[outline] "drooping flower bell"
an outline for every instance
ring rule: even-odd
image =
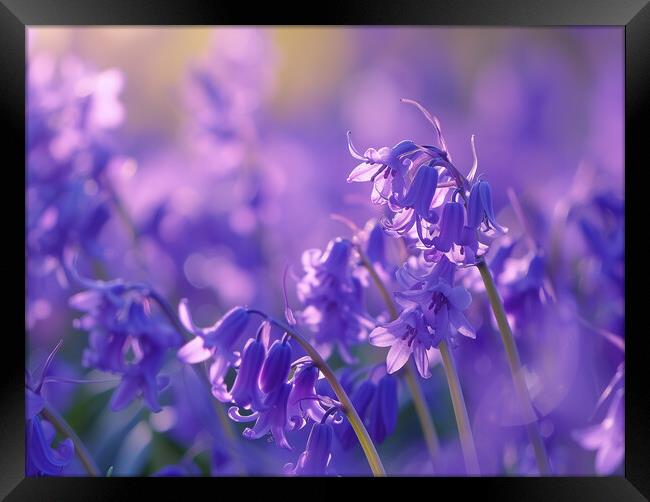
[[[261,390],[265,393],[269,393],[275,390],[284,383],[285,383],[289,374],[291,362],[291,347],[287,339],[280,341],[275,341],[269,350],[268,354],[261,369],[259,380]]]
[[[394,430],[397,423],[398,407],[398,403],[397,382],[394,376],[386,373],[377,383],[375,395],[368,414],[367,424],[369,433],[372,439],[377,443],[382,443]]]
[[[353,405],[362,421],[365,421],[373,398],[376,390],[376,385],[369,380],[365,380],[353,391],[350,397]],[[353,446],[357,440],[355,432],[347,419],[344,419],[341,423],[336,426],[337,435],[343,448],[347,450]]]
[[[385,271],[391,270],[392,266],[388,261],[387,252],[387,237],[382,225],[377,219],[371,219],[366,223],[364,230],[360,232],[360,236],[364,243],[365,252],[368,259],[371,263]]]
[[[181,300],[179,307],[179,317],[185,328],[196,336],[195,338],[181,347],[178,352],[179,359],[192,365],[212,358],[212,363],[209,372],[213,395],[223,402],[227,402],[231,399],[224,381],[229,368],[237,361],[237,344],[248,323],[250,316],[247,310],[241,307],[234,307],[212,326],[205,328],[198,328],[192,320],[186,300]]]
[[[230,408],[228,412],[229,417],[233,420],[240,423],[256,421],[255,425],[251,428],[246,428],[243,432],[243,436],[248,439],[260,439],[270,432],[278,445],[284,448],[291,450],[291,446],[287,440],[285,431],[297,429],[300,424],[293,421],[287,414],[287,408],[288,400],[291,389],[291,384],[285,383],[266,397],[261,410],[256,411],[249,415],[242,415],[236,406]]]
[[[320,371],[312,362],[308,362],[299,366],[296,371],[292,379],[292,388],[288,400],[288,416],[295,422],[302,421],[303,425],[308,417],[316,423],[321,421],[326,411],[320,402],[331,399],[318,394],[316,387]]]
[[[438,221],[438,214],[432,209],[432,205],[438,182],[438,172],[434,165],[428,163],[419,168],[405,196],[401,198],[394,196],[390,198],[393,208],[397,211],[392,220],[382,219],[383,224],[389,234],[402,236],[407,234],[415,224],[419,238],[424,241],[426,239],[425,232],[429,230],[430,226]]]
[[[465,219],[465,209],[462,203],[453,201],[449,201],[444,205],[440,224],[440,231],[439,235],[430,240],[422,241],[426,243],[431,242],[438,251],[447,252],[451,249],[453,244],[460,244],[463,236],[463,231]]]
[[[265,358],[266,351],[263,343],[259,339],[252,338],[247,343],[244,349],[241,362],[232,388],[230,392],[230,396],[233,402],[241,408],[258,410],[262,408],[262,398],[260,390],[258,386],[258,380]]]
[[[313,476],[323,476],[327,474],[327,469],[331,460],[331,456],[333,431],[332,426],[328,423],[315,423],[312,427],[307,442],[305,451],[301,453],[295,466],[288,464],[285,467],[285,472],[292,475]]]
[[[507,228],[500,225],[496,222],[490,185],[487,181],[479,180],[471,186],[467,206],[467,226],[472,229],[480,229],[483,224],[487,230],[495,229],[502,233],[507,232]]]

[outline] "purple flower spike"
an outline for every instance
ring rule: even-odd
[[[398,408],[397,381],[392,375],[387,374],[381,378],[377,384],[377,391],[371,407],[368,419],[368,431],[373,440],[378,443],[382,443],[394,430],[397,422]]]
[[[322,476],[326,475],[328,466],[331,459],[332,438],[333,434],[331,425],[327,423],[314,423],[308,439],[305,451],[300,455],[295,467],[291,464],[285,465],[285,472],[292,475],[315,476]]]
[[[470,191],[467,208],[468,210],[468,226],[472,229],[478,229],[484,222],[488,229],[493,228],[502,233],[507,233],[507,228],[503,227],[496,222],[493,206],[491,190],[489,183],[480,179],[472,187]]]
[[[291,348],[287,340],[274,342],[270,349],[267,357],[262,367],[259,379],[260,387],[264,393],[269,393],[275,390],[281,385],[286,382],[290,369],[291,359]]]
[[[258,385],[258,378],[264,362],[265,352],[264,344],[260,341],[255,339],[250,339],[247,343],[243,352],[242,361],[230,394],[233,401],[240,407],[247,409],[251,408],[258,410],[262,408],[262,404],[260,392]]]
[[[302,259],[304,274],[297,284],[297,294],[304,307],[297,315],[298,320],[308,327],[313,334],[315,347],[323,357],[328,358],[335,346],[345,362],[352,363],[356,361],[348,348],[352,345],[358,343],[365,338],[367,331],[364,321],[365,310],[362,299],[363,288],[359,279],[354,274],[354,265],[351,261],[353,246],[348,239],[336,238],[331,241],[324,253],[317,249],[304,251]]]
[[[157,376],[164,364],[168,349],[176,349],[181,343],[180,335],[170,325],[154,316],[151,311],[150,290],[145,284],[125,283],[119,280],[107,282],[79,279],[89,289],[70,298],[69,305],[86,312],[81,318],[75,321],[75,327],[89,331],[89,347],[83,351],[83,365],[118,374],[122,376],[122,381],[116,389],[111,401],[112,410],[119,410],[127,406],[132,400],[141,395],[149,408],[155,412],[160,410],[156,395],[166,384],[166,378]]]
[[[440,226],[440,234],[428,242],[423,240],[426,245],[430,241],[434,245],[436,249],[442,252],[449,252],[453,244],[459,244],[463,236],[463,232],[465,217],[465,210],[462,204],[458,202],[447,202],[444,206]]]

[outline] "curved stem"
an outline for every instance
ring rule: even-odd
[[[434,469],[437,463],[437,454],[439,447],[439,442],[434,423],[421,388],[418,381],[417,373],[411,360],[407,365],[404,373],[408,388],[411,394],[416,412]],[[368,271],[380,294],[388,310],[390,316],[392,320],[397,319],[398,313],[396,306],[391,296],[384,283],[379,276],[376,270],[363,251],[360,246],[356,246],[357,251],[363,265]]]
[[[289,327],[282,323],[257,310],[250,309],[249,312],[260,315],[287,333],[298,342],[322,373],[333,389],[342,405],[342,410],[347,417],[360,443],[372,471],[375,477],[382,477],[387,475],[374,444],[350,399],[331,369],[312,345],[294,328]]]
[[[537,417],[533,409],[529,392],[525,380],[520,358],[514,338],[506,316],[502,301],[497,291],[492,275],[485,261],[480,261],[477,266],[485,285],[486,291],[501,334],[521,411],[523,416],[530,441],[534,449],[536,459],[540,474],[545,475],[551,474],[550,464],[539,428]]]
[[[447,379],[459,433],[465,463],[468,475],[480,475],[480,470],[475,446],[473,436],[469,422],[467,411],[454,360],[450,352],[446,341],[442,341],[438,347],[441,353],[444,369]]]
[[[85,445],[73,429],[65,420],[49,403],[45,402],[44,408],[41,412],[43,418],[50,422],[59,433],[64,436],[71,439],[75,448],[75,452],[88,474],[92,476],[100,476],[100,472],[98,468]]]

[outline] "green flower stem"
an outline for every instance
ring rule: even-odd
[[[480,470],[475,446],[473,436],[469,422],[467,411],[454,360],[445,340],[439,344],[439,349],[442,357],[444,369],[447,379],[460,438],[461,445],[465,462],[467,473],[471,475],[480,475]]]
[[[85,445],[73,429],[65,420],[49,403],[45,402],[44,408],[41,412],[43,418],[52,424],[57,432],[66,437],[72,440],[75,449],[75,453],[90,476],[100,476],[100,472],[98,468]]]
[[[409,361],[404,372],[407,385],[412,396],[414,405],[416,412],[434,468],[437,464],[437,453],[439,449],[439,442],[434,423],[421,388],[418,381],[417,373],[412,362],[413,361]],[[379,276],[376,270],[363,251],[360,246],[356,246],[357,251],[363,265],[368,271],[380,294],[388,310],[392,320],[397,319],[398,315],[397,309],[393,300],[385,285]]]
[[[405,367],[405,379],[412,397],[414,405],[420,424],[434,469],[434,471],[437,465],[437,453],[439,449],[439,441],[432,417],[426,403],[424,395],[418,381],[418,375],[411,360]]]
[[[519,354],[502,302],[490,271],[485,261],[480,261],[477,266],[483,280],[490,303],[497,322],[506,353],[517,396],[530,441],[534,449],[536,459],[540,474],[545,475],[551,474],[550,464],[539,428],[537,417],[533,409],[529,392],[526,384]]]
[[[379,477],[387,476],[375,446],[350,399],[329,366],[322,358],[311,344],[293,328],[291,328],[276,320],[264,315],[269,321],[275,324],[286,332],[298,342],[319,369],[330,384],[337,396],[342,406],[342,410],[346,415],[360,443],[374,476]],[[261,313],[257,311],[250,311],[257,313]]]

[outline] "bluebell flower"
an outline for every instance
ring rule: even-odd
[[[247,343],[244,349],[241,362],[232,388],[229,393],[232,401],[240,407],[247,409],[252,408],[258,410],[262,408],[262,397],[260,389],[258,385],[258,380],[265,358],[266,351],[263,343],[257,339],[251,338]]]
[[[293,421],[297,423],[301,421],[301,426],[305,424],[307,417],[317,423],[321,421],[326,412],[321,403],[325,401],[330,402],[331,398],[318,392],[316,386],[319,379],[320,370],[313,363],[309,362],[299,366],[296,370],[291,382],[292,386],[288,401],[288,415]]]
[[[209,373],[213,395],[222,402],[229,402],[230,398],[225,381],[226,373],[236,362],[238,358],[236,351],[238,342],[246,327],[250,318],[248,311],[241,307],[236,307],[230,310],[212,326],[205,328],[200,328],[195,325],[191,317],[186,299],[179,303],[179,317],[185,328],[196,336],[195,338],[181,347],[178,353],[179,359],[190,364],[202,362],[212,358],[212,362]]]
[[[275,341],[270,348],[267,356],[261,369],[259,380],[261,390],[265,393],[269,393],[275,390],[286,381],[289,374],[291,362],[291,347],[287,339],[280,341]]]
[[[375,220],[371,220],[366,226],[366,234],[365,253],[371,263],[381,265],[385,270],[389,270],[389,266],[386,255],[386,235],[381,225]]]
[[[453,244],[460,244],[462,239],[465,219],[465,207],[459,202],[450,201],[444,205],[440,224],[440,231],[439,235],[428,241],[432,243],[440,252],[447,252],[451,249]]]
[[[338,238],[330,242],[325,252],[321,254],[320,250],[308,250],[303,255],[304,274],[297,285],[297,294],[304,307],[297,316],[298,320],[307,326],[313,335],[314,346],[326,359],[336,347],[340,355],[347,362],[353,362],[354,358],[348,349],[363,340],[367,334],[365,311],[362,300],[363,288],[358,278],[353,275],[353,266],[351,262],[353,245],[349,240]]]
[[[392,375],[386,373],[377,383],[374,399],[368,414],[367,423],[368,431],[373,441],[380,444],[393,432],[397,424],[398,410],[398,404],[397,381]]]
[[[453,287],[441,280],[438,284],[432,285],[424,289],[411,289],[396,293],[395,297],[405,305],[413,303],[419,306],[428,324],[434,330],[434,344],[436,345],[443,340],[450,340],[456,331],[467,337],[475,338],[475,331],[464,316],[463,311],[468,308],[472,300],[471,294],[462,286]]]
[[[624,392],[621,388],[613,397],[605,418],[601,423],[573,433],[574,438],[584,449],[596,451],[595,468],[597,475],[612,475],[623,461],[625,448],[624,441]]]
[[[430,229],[430,225],[436,223],[439,218],[436,212],[432,209],[432,205],[438,182],[438,171],[432,164],[426,164],[419,168],[405,196],[401,198],[395,197],[391,199],[398,212],[394,215],[392,220],[382,220],[385,228],[390,234],[399,235],[406,235],[414,225],[421,240],[426,240],[425,233]]]
[[[261,410],[255,411],[249,415],[241,415],[240,410],[235,406],[230,408],[228,412],[230,418],[237,422],[256,422],[252,428],[246,428],[243,432],[243,436],[248,439],[260,439],[270,432],[278,445],[284,448],[291,450],[291,446],[287,440],[286,435],[286,431],[293,430],[299,427],[301,424],[293,420],[287,413],[288,398],[291,391],[291,384],[285,383],[274,391],[266,396]]]
[[[158,375],[164,363],[167,351],[180,345],[181,337],[170,325],[152,316],[148,290],[146,286],[117,280],[109,282],[97,281],[86,281],[82,282],[90,289],[70,297],[69,304],[73,307],[86,313],[75,322],[75,327],[89,332],[89,346],[84,352],[82,362],[84,366],[91,367],[121,375],[121,380],[112,397],[111,408],[116,411],[125,407],[137,396],[142,395],[148,407],[155,412],[161,410],[157,398],[158,392],[168,384],[168,378]]]
[[[406,186],[406,174],[411,164],[410,159],[421,150],[413,141],[401,141],[392,148],[384,147],[377,150],[373,148],[368,149],[363,155],[353,146],[351,139],[351,134],[348,130],[348,147],[351,154],[355,159],[362,161],[348,176],[347,182],[365,182],[369,181],[373,183],[373,203],[384,204],[389,202],[390,197],[395,196],[401,197],[404,193]]]
[[[495,229],[502,233],[506,232],[507,228],[503,227],[497,223],[494,211],[491,190],[489,183],[483,180],[479,180],[471,186],[467,206],[467,226],[472,229],[478,229],[484,225],[486,230]]]
[[[390,347],[387,357],[387,372],[391,374],[402,368],[412,354],[419,372],[424,379],[431,376],[429,366],[434,357],[433,336],[428,327],[421,309],[415,306],[405,308],[396,320],[378,325],[370,334],[369,340],[372,345],[379,347]]]
[[[413,356],[419,372],[423,378],[430,378],[430,365],[438,359],[436,348],[442,340],[453,341],[457,331],[470,338],[475,338],[475,331],[462,312],[471,304],[471,294],[462,286],[452,287],[455,267],[444,255],[435,266],[422,275],[405,270],[397,276],[404,290],[395,293],[396,300],[403,309],[398,319],[378,326],[372,331],[369,338],[372,345],[390,348],[387,358],[387,372],[392,373],[398,370]]]
[[[285,472],[292,475],[315,476],[323,476],[327,474],[327,469],[331,459],[332,441],[333,433],[332,426],[328,423],[315,423],[312,427],[307,442],[305,451],[301,453],[295,466],[288,464],[285,467]]]

